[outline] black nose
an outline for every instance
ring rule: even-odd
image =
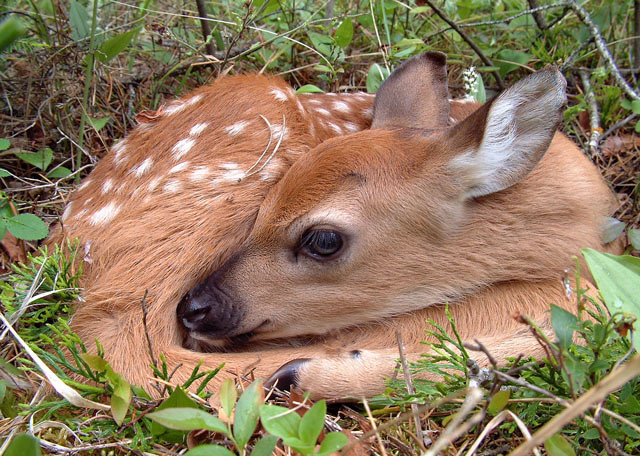
[[[236,335],[243,319],[243,314],[236,300],[232,299],[228,293],[222,290],[215,274],[210,276],[187,293],[183,298],[177,308],[177,318],[187,330],[197,332],[212,338],[222,338]]]

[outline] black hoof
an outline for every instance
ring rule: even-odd
[[[271,390],[274,386],[281,391],[289,391],[293,387],[297,387],[298,373],[299,370],[310,358],[301,358],[290,361],[282,366],[265,382],[264,387]]]

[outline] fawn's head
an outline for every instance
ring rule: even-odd
[[[454,299],[487,283],[491,274],[504,281],[498,266],[492,271],[481,271],[484,241],[474,235],[484,230],[491,236],[491,214],[501,210],[499,197],[493,196],[517,184],[532,170],[550,146],[565,100],[565,80],[556,69],[546,69],[523,79],[456,125],[449,125],[449,105],[444,55],[427,52],[404,63],[387,79],[376,96],[372,129],[326,141],[293,164],[263,202],[249,238],[233,257],[185,296],[178,308],[178,318],[194,338],[211,341],[253,338],[262,339],[321,333],[379,319]]]

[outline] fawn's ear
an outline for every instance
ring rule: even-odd
[[[449,119],[449,97],[447,80],[446,59],[445,54],[438,52],[426,52],[410,59],[401,65],[386,79],[377,92],[374,104],[374,116],[371,128],[389,128],[398,127],[429,129],[446,127]]]
[[[532,170],[548,149],[561,117],[561,111],[566,102],[566,81],[556,67],[550,67],[522,79],[448,131],[449,147],[456,155],[449,164],[452,169],[459,171],[467,186],[466,197],[477,197],[500,191],[517,183]]]

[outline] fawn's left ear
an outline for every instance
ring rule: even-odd
[[[449,148],[455,155],[448,166],[459,173],[467,186],[466,197],[476,197],[486,195],[505,189],[517,183],[532,170],[548,149],[561,117],[561,111],[566,102],[566,81],[556,67],[549,67],[522,79],[448,131],[448,140]]]
[[[374,116],[371,128],[391,128],[398,127],[428,129],[446,127],[449,119],[449,97],[447,80],[446,59],[445,54],[438,52],[426,52],[408,60],[394,70],[392,74],[387,78],[379,89],[374,102]]]

